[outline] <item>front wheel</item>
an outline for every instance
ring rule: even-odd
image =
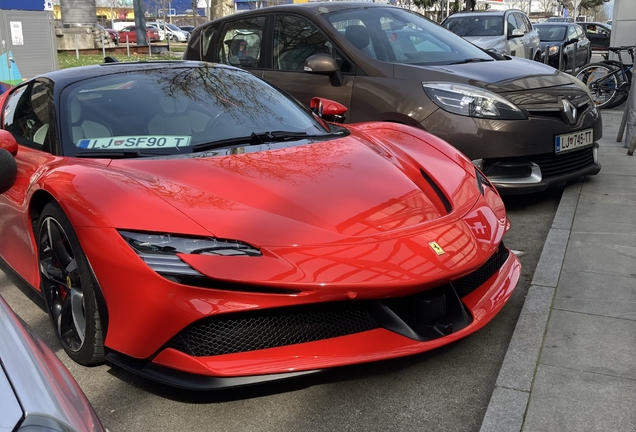
[[[103,331],[96,296],[96,280],[81,247],[78,239],[70,222],[60,206],[52,201],[44,207],[38,222],[38,256],[42,289],[47,307],[56,335],[70,358],[84,366],[104,361]]]
[[[576,77],[588,86],[595,103],[598,108],[609,108],[613,103],[617,97],[620,84],[615,73],[616,69],[607,65],[599,63],[594,63],[583,67],[577,73]]]

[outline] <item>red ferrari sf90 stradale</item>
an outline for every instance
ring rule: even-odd
[[[0,146],[5,174],[17,166],[16,182],[0,174],[5,191],[0,197],[0,256],[4,263],[44,297],[56,333],[67,354],[82,365],[108,360],[146,377],[192,390],[231,387],[293,377],[333,367],[421,353],[462,338],[484,326],[505,304],[519,280],[520,263],[501,241],[509,225],[500,195],[468,159],[443,141],[423,131],[392,123],[336,124],[347,110],[332,100],[314,99],[310,110],[251,74],[230,67],[194,62],[114,63],[52,72],[27,81],[3,95]]]

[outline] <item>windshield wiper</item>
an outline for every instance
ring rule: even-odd
[[[76,154],[75,153],[75,157],[86,158],[105,158],[112,159],[131,158],[153,156],[168,155],[164,153],[158,153],[135,151],[97,151],[93,152],[89,151],[83,151]]]
[[[461,64],[472,63],[483,62],[487,62],[494,61],[494,59],[473,58],[472,58],[468,58],[463,60],[450,63],[450,65]]]
[[[258,133],[253,132],[250,135],[220,140],[199,144],[192,147],[192,151],[195,152],[209,150],[242,144],[257,145],[269,142],[277,142],[298,140],[306,138],[324,137],[330,134],[310,135],[305,132],[279,131]]]

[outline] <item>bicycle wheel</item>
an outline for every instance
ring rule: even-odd
[[[599,63],[595,63],[583,67],[578,72],[576,77],[587,85],[592,95],[593,100],[598,108],[607,108],[616,101],[616,99],[619,94],[618,90],[621,83],[615,73],[618,69],[610,65]]]

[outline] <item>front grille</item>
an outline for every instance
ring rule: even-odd
[[[325,304],[314,307],[292,307],[281,309],[264,310],[257,313],[242,313],[208,318],[195,323],[177,335],[168,346],[194,356],[210,356],[258,350],[315,341],[358,333],[378,328],[378,325],[369,312],[363,309],[363,304],[350,303],[346,304]]]
[[[453,301],[459,303],[457,296],[463,297],[480,287],[498,271],[508,259],[509,252],[502,242],[497,250],[486,263],[472,273],[435,290],[426,291],[405,297],[388,300],[369,300],[336,302],[224,314],[203,319],[194,323],[178,334],[166,346],[193,356],[212,356],[252,351],[322,340],[354,334],[379,328],[386,328],[409,337],[415,332],[424,340],[440,337],[438,332],[433,336],[421,323],[426,323],[429,317],[432,321],[438,321],[438,310],[431,306],[438,301],[436,297],[427,303],[421,301],[441,290],[453,290],[457,293],[446,297],[446,316],[442,319],[451,319],[453,314],[451,305]],[[409,306],[427,304],[428,306],[410,313],[414,316],[424,315],[418,318],[419,324],[407,331],[400,330],[411,325],[404,312]],[[402,317],[407,321],[396,326],[394,315]],[[456,322],[455,331],[468,324],[469,320],[460,325]],[[432,313],[436,316],[425,316]]]
[[[594,165],[593,147],[591,146],[584,149],[574,151],[562,154],[549,154],[532,156],[531,161],[539,165],[543,177],[550,177],[565,174]]]
[[[462,298],[469,294],[482,285],[500,269],[509,257],[509,251],[502,242],[497,251],[485,264],[470,274],[452,282],[452,284],[460,298]]]

